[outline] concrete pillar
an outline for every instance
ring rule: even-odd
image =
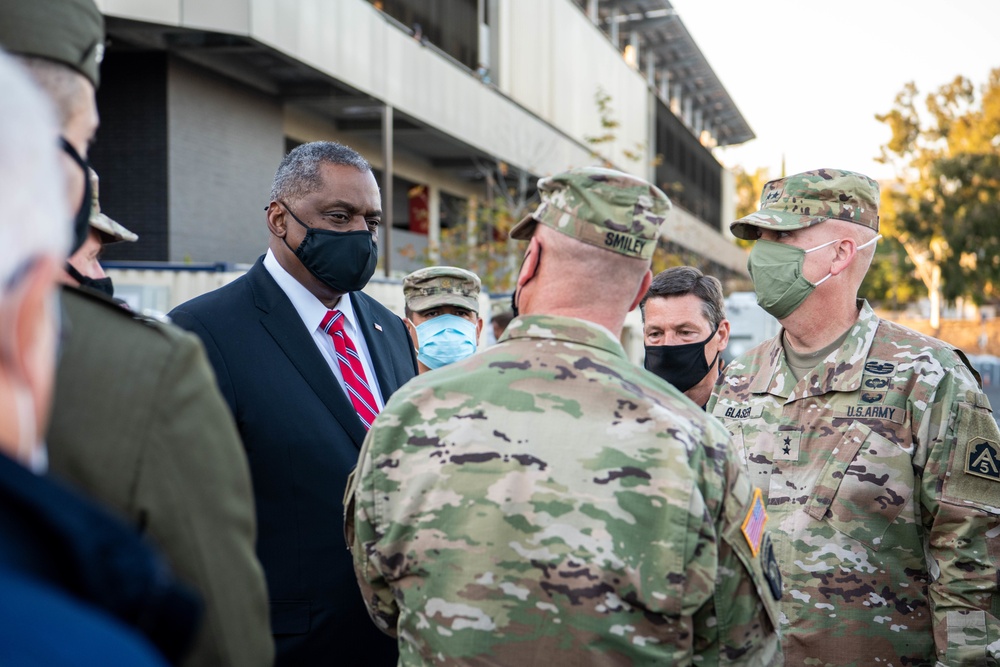
[[[440,245],[441,241],[440,237],[441,233],[440,222],[440,191],[438,187],[434,185],[428,185],[428,255],[431,261],[436,264],[440,263]]]
[[[380,235],[379,243],[384,249],[382,253],[384,276],[389,277],[391,272],[392,246],[393,206],[393,106],[386,104],[383,108],[382,121],[382,143],[383,181],[381,189],[383,194],[381,224],[379,229]]]
[[[475,263],[475,250],[477,246],[478,218],[478,198],[475,196],[470,196],[467,202],[466,233],[467,243],[467,267],[471,270]]]

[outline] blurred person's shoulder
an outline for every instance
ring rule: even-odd
[[[104,296],[73,287],[65,286],[61,289],[61,299],[66,319],[64,323],[70,336],[79,336],[79,331],[88,331],[102,339],[110,357],[123,351],[115,346],[120,338],[148,341],[151,346],[158,341],[168,347],[175,345],[194,342],[196,337],[173,324],[166,315],[154,316],[134,312],[116,301]]]

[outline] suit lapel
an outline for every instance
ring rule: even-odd
[[[252,286],[256,306],[263,312],[260,319],[261,323],[307,383],[349,435],[359,449],[367,433],[355,409],[347,397],[294,307],[259,260],[246,275]]]
[[[388,329],[392,326],[392,322],[375,320],[368,304],[361,293],[355,292],[350,294],[355,313],[358,319],[360,329],[368,349],[382,396],[383,402],[387,402],[389,397],[398,387],[395,380],[396,376],[392,362],[393,357],[388,340],[389,334]]]

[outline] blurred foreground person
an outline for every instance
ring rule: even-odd
[[[725,304],[721,284],[717,278],[705,275],[696,267],[681,266],[668,269],[656,275],[640,305],[642,314],[645,349],[644,367],[669,382],[703,409],[707,403],[723,366],[721,354],[727,347],[730,331],[730,324],[725,315]]]
[[[249,474],[236,429],[219,393],[199,340],[178,328],[132,314],[98,291],[67,285],[61,293],[66,335],[59,362],[48,442],[53,473],[119,512],[160,546],[179,578],[198,590],[206,604],[205,620],[186,665],[268,665],[274,653],[267,624],[265,582],[254,552],[255,527]],[[12,51],[55,106],[63,140],[67,209],[73,212],[75,237],[71,252],[76,256],[91,231],[92,197],[86,152],[99,124],[95,96],[104,41],[103,18],[92,0],[0,0],[0,44]]]
[[[788,665],[946,665],[950,667],[996,664],[1000,656],[998,569],[1000,562],[1000,435],[989,405],[963,355],[942,342],[879,318],[857,293],[872,260],[879,235],[879,188],[872,179],[854,172],[820,168],[767,183],[762,192],[760,210],[730,225],[736,237],[755,240],[748,261],[759,304],[782,323],[781,333],[730,362],[707,409],[726,423],[743,454],[752,480],[764,493],[786,592],[781,602],[782,636]]]
[[[477,275],[464,269],[447,266],[434,266],[417,270],[404,278],[403,285],[407,329],[416,348],[419,372],[423,373],[461,360],[475,353],[484,322],[479,316],[479,298],[481,283]]]
[[[122,241],[134,242],[138,240],[138,236],[102,212],[99,201],[99,177],[92,167],[89,171],[92,202],[89,223],[90,228],[85,241],[69,258],[65,267],[66,275],[65,282],[87,290],[91,290],[110,298],[114,297],[113,280],[107,276],[99,260],[105,245]]]
[[[766,516],[723,429],[667,384],[629,362],[618,339],[627,313],[638,305],[650,282],[650,261],[669,202],[660,190],[625,173],[585,167],[540,180],[541,205],[510,232],[514,238],[531,239],[517,281],[514,303],[525,314],[513,320],[499,343],[467,359],[414,379],[395,394],[368,434],[346,500],[347,537],[363,597],[377,626],[398,639],[401,665],[514,665],[519,666],[781,664],[774,612],[781,588],[764,524]]]
[[[96,507],[39,475],[45,470],[45,449],[42,438],[49,413],[59,330],[57,276],[69,248],[70,232],[62,190],[63,176],[58,160],[58,134],[50,107],[21,70],[6,54],[0,54],[0,187],[6,211],[0,218],[0,629],[0,664],[10,667],[80,665],[163,665],[153,648],[125,625],[144,632],[161,645],[183,642],[185,635],[171,636],[177,612],[194,612],[184,594],[172,588],[167,572],[131,530]]]

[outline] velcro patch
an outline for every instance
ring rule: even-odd
[[[945,478],[942,499],[963,504],[972,504],[992,514],[1000,514],[1000,430],[989,411],[966,403],[959,403],[957,407],[957,425],[954,450],[950,462],[948,473]]]
[[[729,419],[757,419],[763,414],[763,405],[752,406],[744,404],[742,405],[725,407],[721,405],[717,405],[712,416]]]
[[[763,540],[761,555],[761,561],[762,569],[772,595],[775,600],[780,600],[782,593],[782,579],[775,555],[774,551],[774,547],[769,534],[765,534]]]
[[[908,412],[903,408],[876,403],[874,404],[860,404],[856,406],[849,406],[835,410],[833,417],[839,419],[876,419],[890,421],[899,424],[904,423]]]
[[[749,545],[753,556],[756,557],[759,551],[764,534],[764,527],[768,519],[762,498],[762,493],[759,488],[755,488],[752,500],[747,514],[741,526],[741,530]]]
[[[880,376],[886,376],[894,374],[896,367],[896,362],[876,360],[868,360],[865,365],[863,373]]]
[[[991,480],[1000,482],[1000,445],[985,439],[971,440],[967,448],[967,455],[965,469],[966,473],[986,478]]]
[[[777,460],[798,461],[799,457],[799,448],[801,437],[801,431],[783,431],[777,431],[774,443],[774,448],[772,460]]]

